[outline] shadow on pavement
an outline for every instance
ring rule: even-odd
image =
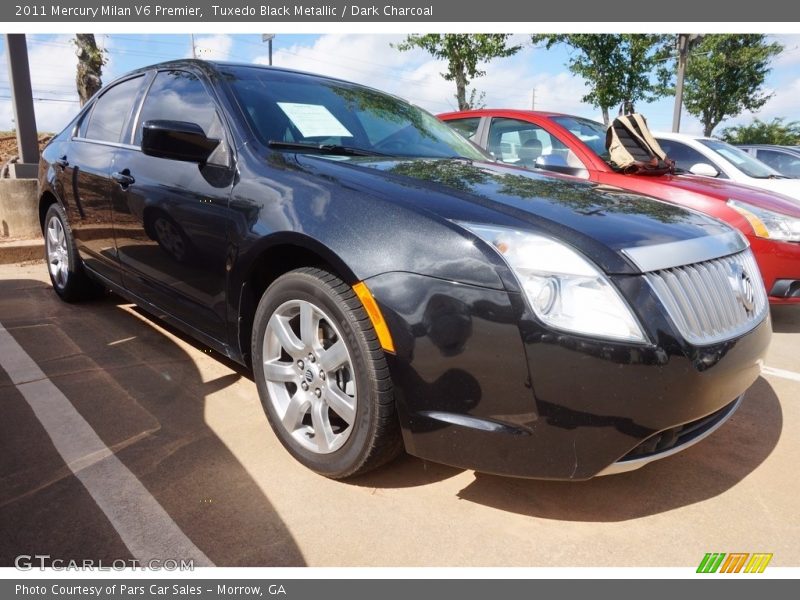
[[[33,280],[4,280],[0,289],[0,321],[68,399],[104,442],[143,484],[190,539],[218,566],[304,566],[306,561],[286,525],[252,477],[206,423],[207,396],[238,382],[244,370],[212,369],[223,374],[205,382],[191,356],[175,342],[121,307],[128,304],[113,294],[91,303],[71,306],[60,301],[46,283]],[[119,539],[109,527],[105,539],[84,540],[81,556],[64,556],[55,531],[81,527],[72,520],[100,514],[90,497],[79,485],[55,494],[56,486],[74,480],[20,395],[14,404],[19,423],[29,425],[6,450],[18,455],[0,462],[11,473],[1,472],[0,519],[14,535],[0,541],[0,556],[4,565],[15,555],[39,553],[66,558],[105,557],[109,547],[120,548]],[[35,514],[48,514],[45,519],[37,520]],[[223,365],[233,368],[232,362],[222,359]],[[4,389],[16,392],[8,383]]]
[[[448,479],[462,473],[463,469],[426,461],[404,453],[394,461],[376,470],[354,478],[343,481],[342,483],[368,488],[393,489],[415,487],[434,483]]]
[[[781,435],[783,418],[779,400],[767,381],[760,377],[749,391],[737,413],[715,433],[687,450],[629,473],[595,478],[587,481],[571,482],[514,479],[476,473],[476,479],[458,494],[460,498],[497,509],[534,517],[557,520],[587,522],[607,522],[624,521],[661,513],[709,499],[725,492],[741,481],[770,455]]]

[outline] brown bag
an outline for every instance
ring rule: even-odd
[[[635,113],[618,117],[613,121],[606,134],[606,147],[609,151],[612,168],[626,174],[653,175],[661,175],[674,172],[674,161],[668,158],[649,130],[646,120],[642,115]]]

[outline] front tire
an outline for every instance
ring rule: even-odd
[[[53,288],[62,300],[69,302],[73,302],[98,296],[103,292],[102,286],[90,279],[84,271],[64,209],[57,203],[53,203],[48,209],[44,219],[45,258]]]
[[[260,398],[272,428],[286,449],[301,463],[320,474],[337,479],[361,474],[384,464],[396,456],[402,448],[390,377],[384,355],[370,321],[353,290],[339,278],[324,270],[305,268],[287,273],[273,282],[263,296],[255,314],[252,341],[253,370]]]

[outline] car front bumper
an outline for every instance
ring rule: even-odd
[[[639,317],[654,344],[634,345],[595,340],[551,331],[535,321],[519,293],[476,287],[408,273],[387,273],[366,281],[390,326],[397,352],[388,357],[407,452],[424,459],[495,474],[534,478],[579,480],[630,469],[681,450],[721,425],[734,411],[744,392],[756,379],[772,333],[768,317],[745,335],[711,346],[693,347],[685,343],[673,328],[641,277],[630,277],[618,283],[627,297],[637,299]],[[699,424],[702,431],[692,436],[678,434]]]
[[[749,237],[752,249],[762,275],[768,293],[770,305],[800,304],[800,242],[785,242],[768,239],[751,237]]]

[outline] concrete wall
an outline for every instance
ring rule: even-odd
[[[37,196],[37,179],[0,179],[0,240],[11,238],[40,238],[42,234],[39,222]]]

